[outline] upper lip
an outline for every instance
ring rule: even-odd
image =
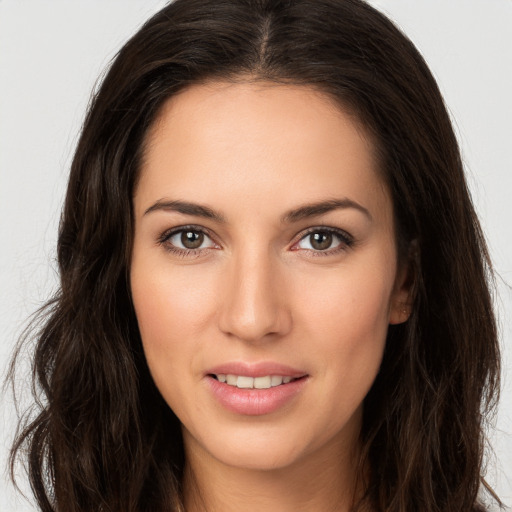
[[[205,374],[228,374],[240,376],[257,377],[261,377],[271,375],[288,376],[294,378],[298,378],[307,375],[307,372],[287,365],[275,362],[267,361],[255,363],[250,363],[237,361],[217,365],[209,369]]]

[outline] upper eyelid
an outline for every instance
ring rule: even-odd
[[[166,230],[162,233],[161,237],[168,237],[174,234],[187,230],[200,232],[212,237],[210,230],[204,227],[196,225],[189,224],[187,225],[183,225],[170,228]]]
[[[315,227],[308,228],[302,231],[296,235],[294,244],[296,243],[312,233],[319,232],[327,232],[332,233],[339,236],[352,242],[354,238],[350,233],[345,230],[338,228],[327,226],[313,226]]]
[[[200,226],[188,224],[189,225],[183,225],[170,228],[164,231],[160,235],[157,239],[159,243],[163,243],[167,242],[170,238],[178,233],[188,230],[200,232],[207,236],[215,245],[220,245],[216,239],[207,228]],[[196,249],[187,249],[190,250],[203,250],[200,248]]]

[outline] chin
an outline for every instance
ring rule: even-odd
[[[353,453],[353,449],[357,444],[360,426],[360,409],[348,419],[325,425],[322,434],[316,424],[301,429],[296,422],[285,422],[279,425],[268,422],[244,422],[233,425],[216,426],[215,431],[203,432],[195,436],[184,428],[184,440],[190,455],[211,459],[213,464],[218,463],[234,468],[257,471],[270,471],[288,468],[298,465],[303,466],[306,460],[312,462],[314,466],[322,467],[323,463],[337,451],[340,459]]]
[[[273,447],[275,446],[264,446],[260,443],[250,445],[252,446],[233,444],[229,450],[224,450],[212,455],[217,455],[218,460],[225,465],[235,468],[256,471],[270,471],[282,469],[292,466],[299,460],[302,453],[293,448],[285,446]]]
[[[261,425],[260,429],[248,424],[235,429],[224,430],[223,434],[204,437],[198,439],[184,428],[184,440],[188,450],[201,457],[211,458],[221,464],[241,469],[266,471],[284,468],[294,464],[308,451],[309,447],[304,441],[304,436],[290,436],[289,432]],[[297,441],[302,438],[302,442]]]

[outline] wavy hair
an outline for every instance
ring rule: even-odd
[[[157,391],[148,371],[130,295],[129,273],[133,228],[132,195],[144,154],[145,137],[165,101],[187,86],[212,80],[236,81],[261,80],[309,86],[322,92],[359,119],[375,142],[381,172],[389,188],[394,207],[399,255],[413,260],[415,300],[407,323],[390,327],[382,367],[364,403],[361,467],[370,467],[364,478],[365,496],[353,509],[366,506],[385,512],[454,512],[480,510],[479,489],[487,485],[483,479],[484,418],[494,405],[499,387],[499,352],[492,302],[492,271],[485,243],[468,191],[456,138],[436,82],[416,48],[386,17],[361,0],[176,0],[151,18],[120,50],[91,100],[73,161],[57,240],[61,288],[41,313],[33,360],[34,387],[40,406],[36,414],[21,422],[11,453],[11,469],[20,455],[27,458],[31,486],[40,509],[45,512],[132,512],[181,510],[181,482],[185,462],[179,421]]]

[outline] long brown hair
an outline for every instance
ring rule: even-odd
[[[364,503],[379,511],[398,512],[470,511],[479,509],[478,492],[482,486],[483,422],[497,395],[499,362],[497,335],[490,291],[491,268],[485,243],[467,188],[457,142],[435,80],[415,47],[387,18],[361,0],[177,0],[150,19],[120,51],[91,102],[72,165],[59,233],[58,257],[61,280],[60,290],[42,311],[33,363],[34,386],[40,405],[37,415],[21,423],[11,454],[11,465],[18,455],[27,453],[30,482],[41,511],[179,511],[184,460],[180,423],[158,393],[147,369],[131,299],[128,278],[133,229],[132,196],[144,151],[144,138],[165,100],[190,85],[210,80],[263,80],[304,85],[318,89],[359,118],[373,139],[394,206],[399,253],[415,264],[415,298],[410,319],[404,324],[390,327],[382,368],[365,402],[362,433],[363,466],[372,468],[366,476]]]

